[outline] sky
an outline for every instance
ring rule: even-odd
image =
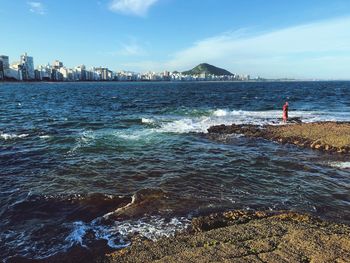
[[[20,55],[25,52],[34,57],[35,66],[50,63],[57,59],[63,62],[66,67],[74,67],[78,65],[110,67],[114,71],[127,70],[136,72],[174,70],[182,71],[190,69],[200,63],[206,62],[238,74],[249,74],[254,77],[275,78],[320,79],[350,79],[350,0],[296,0],[292,1],[270,0],[80,0],[0,0],[0,55],[10,55],[10,63],[19,60]]]

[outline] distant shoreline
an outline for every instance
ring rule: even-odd
[[[26,81],[10,80],[6,80],[4,81],[0,80],[0,84],[12,84],[16,83],[29,84],[34,83],[32,84],[43,83],[79,83],[285,83],[308,82],[350,82],[350,80],[255,80],[233,81],[215,81],[211,80],[205,81],[206,80],[200,81],[193,81],[189,80],[179,81],[169,81],[163,80],[159,81],[155,80],[132,81],[114,80],[103,81],[99,80],[95,80],[87,81],[89,80],[81,81]]]

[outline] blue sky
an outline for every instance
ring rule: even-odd
[[[18,60],[21,53],[26,52],[34,57],[35,65],[43,64],[58,59],[70,68],[82,64],[89,66],[107,66],[114,70],[151,71],[174,70],[186,70],[202,62],[208,62],[236,73],[273,78],[287,77],[294,78],[350,79],[350,0],[307,0],[303,1],[257,0],[77,0],[28,0],[0,0],[0,17],[1,29],[0,54],[10,55],[10,61]]]

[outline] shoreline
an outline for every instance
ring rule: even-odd
[[[303,148],[307,148],[321,151],[329,153],[350,154],[350,122],[331,122],[300,123],[292,123],[285,125],[273,126],[275,125],[266,125],[262,126],[254,125],[223,125],[213,126],[208,129],[209,137],[214,139],[218,135],[240,134],[249,138],[259,138],[268,140],[283,144],[291,144]]]
[[[232,211],[220,212],[193,218],[190,227],[186,230],[178,233],[174,236],[160,238],[156,241],[152,241],[137,235],[132,238],[132,244],[126,248],[116,249],[108,249],[104,241],[96,241],[87,248],[76,246],[63,253],[59,253],[51,257],[39,260],[31,260],[18,257],[11,259],[7,262],[24,262],[51,263],[66,262],[133,263],[160,262],[264,262],[346,262],[350,257],[350,225],[324,220],[308,214],[291,211],[258,211],[234,210]]]
[[[163,238],[155,242],[149,241],[136,241],[132,246],[107,255],[100,262],[116,263],[123,262],[222,262],[330,262],[346,262],[350,257],[350,226],[324,221],[306,214],[302,214],[288,211],[268,212],[263,211],[255,212],[243,211],[239,210],[213,214],[193,219],[190,232],[167,238]]]
[[[0,84],[13,84],[17,83],[28,84],[35,83],[33,84],[44,83],[100,83],[282,83],[315,82],[350,82],[350,80],[241,80],[243,81],[235,80],[226,81],[200,80],[202,81],[196,80],[191,81],[189,80],[180,81],[164,80],[139,80],[135,81],[115,80],[95,80],[73,81],[46,81],[48,80],[38,81],[35,80],[31,81],[9,80],[0,80]]]

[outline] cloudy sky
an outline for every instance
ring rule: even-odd
[[[19,0],[0,0],[0,20],[1,26],[0,54],[10,55],[10,61],[18,60],[21,53],[26,52],[34,57],[35,65],[46,64],[56,59],[63,61],[68,67],[84,64],[88,66],[106,66],[114,70],[148,71],[177,70],[187,70],[202,62],[210,63],[227,69],[235,73],[247,74],[269,78],[284,78],[350,79],[350,0],[309,0],[305,1],[255,0],[77,0],[35,0],[31,1]]]

